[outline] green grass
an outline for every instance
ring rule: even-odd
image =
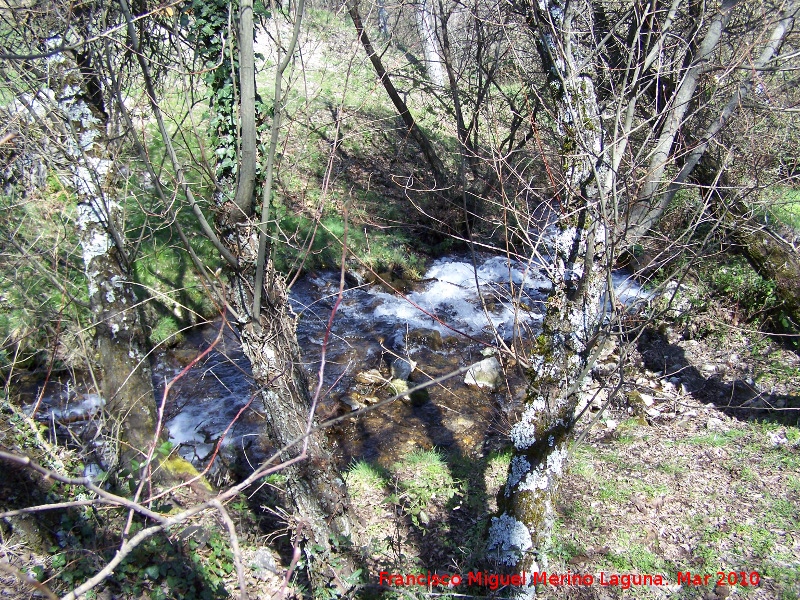
[[[612,500],[620,504],[627,503],[630,499],[633,492],[627,485],[627,482],[614,480],[604,480],[599,485],[598,498],[603,501]]]
[[[404,505],[415,524],[425,521],[424,511],[433,500],[448,502],[461,494],[461,483],[454,479],[448,466],[443,453],[435,450],[416,450],[407,455],[404,460],[393,465],[391,470],[395,473],[401,492],[398,497],[398,501]]]
[[[280,238],[285,242],[276,246],[275,264],[279,270],[288,271],[300,268],[307,270],[339,268],[345,231],[345,223],[342,217],[337,215],[324,216],[318,223],[305,216],[285,211],[280,220]],[[350,268],[359,269],[362,263],[377,273],[393,270],[400,270],[407,279],[418,279],[424,271],[424,258],[414,249],[412,241],[401,233],[370,232],[354,224],[349,224],[347,232],[347,248]]]
[[[611,565],[620,572],[655,573],[664,573],[669,569],[670,565],[641,544],[634,542],[626,545],[625,551],[611,552],[606,558],[607,563]]]
[[[570,460],[568,464],[569,472],[583,477],[590,481],[594,479],[597,473],[595,465],[595,461],[597,457],[597,452],[590,446],[585,444],[581,444],[571,450]]]
[[[486,460],[486,467],[484,477],[487,491],[496,491],[506,484],[508,476],[508,472],[512,456],[510,449],[502,452],[494,452],[489,455]],[[471,468],[474,469],[474,463]]]
[[[359,460],[352,463],[344,476],[351,497],[355,500],[369,498],[376,493],[380,494],[384,492],[389,481],[389,478],[383,470],[363,460]]]
[[[668,475],[675,475],[681,473],[685,471],[685,465],[678,460],[672,461],[666,461],[657,465],[656,469]]]
[[[712,432],[705,434],[694,436],[688,439],[688,444],[716,447],[722,447],[736,442],[747,435],[747,431],[732,429],[723,433],[716,432]]]
[[[762,193],[762,200],[767,208],[767,212],[768,218],[772,218],[785,225],[800,231],[800,189],[793,188],[786,186],[773,186]]]

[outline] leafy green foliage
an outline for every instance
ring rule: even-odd
[[[87,320],[88,295],[84,281],[82,260],[74,224],[76,202],[55,175],[50,172],[44,187],[22,196],[19,190],[12,189],[0,192],[0,210],[4,216],[0,234],[6,240],[0,258],[0,269],[4,275],[0,279],[0,375],[14,362],[18,367],[34,366],[55,358],[57,363],[69,361],[69,350],[80,347],[77,337],[83,334],[78,323]]]
[[[126,597],[149,597],[155,600],[178,597],[211,600],[228,597],[224,584],[234,570],[232,554],[223,536],[215,531],[204,542],[190,538],[181,544],[159,536],[153,536],[136,547],[117,568],[107,584]],[[115,552],[115,544],[107,541],[104,534],[112,533],[99,525],[93,514],[88,512],[77,516],[67,513],[62,517],[60,538],[63,547],[52,547],[51,569],[55,572],[56,580],[66,588],[73,588],[94,575]],[[141,530],[142,526],[134,522],[131,535]]]
[[[725,265],[710,271],[709,276],[709,286],[717,298],[725,298],[736,303],[745,313],[747,320],[753,320],[778,308],[778,300],[774,282],[763,279],[740,257],[735,257]]]

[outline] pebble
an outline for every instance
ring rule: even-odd
[[[700,370],[703,375],[707,377],[713,375],[717,372],[717,366],[711,363],[705,363],[701,365]]]
[[[363,372],[357,374],[355,378],[357,382],[362,384],[369,385],[373,385],[382,384],[386,382],[386,380],[377,369],[371,369],[371,370]]]
[[[340,398],[340,402],[348,406],[352,411],[356,411],[365,407],[357,400],[351,396],[345,395]]]
[[[279,570],[276,562],[270,550],[263,548],[256,551],[251,560],[249,561],[251,570],[254,571],[255,578],[263,580],[268,578],[268,573],[277,574]]]
[[[785,430],[781,429],[781,430],[770,432],[768,436],[773,446],[778,447],[788,444],[789,441],[785,434]]]

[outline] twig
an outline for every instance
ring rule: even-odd
[[[231,547],[239,581],[240,593],[241,600],[247,600],[248,597],[247,592],[246,580],[242,561],[242,557],[235,526],[229,514],[223,505],[218,500],[212,500],[210,504],[219,512],[228,532],[230,539]]]
[[[40,592],[52,600],[58,600],[58,598],[47,586],[40,582],[27,576],[18,569],[9,564],[4,562],[0,562],[0,571],[3,571],[13,576],[25,585],[29,585],[35,588]]]
[[[0,459],[27,467],[41,474],[47,479],[51,479],[71,485],[80,485],[97,494],[105,502],[129,508],[157,522],[162,523],[166,521],[164,516],[152,511],[133,501],[106,491],[99,487],[88,477],[73,478],[61,475],[42,466],[29,457],[0,450]]]
[[[302,528],[302,522],[300,522],[297,527],[295,541],[293,545],[293,554],[291,562],[288,569],[286,570],[282,584],[278,594],[276,594],[277,598],[284,598],[288,583],[301,557],[301,551],[299,545],[299,541]]]

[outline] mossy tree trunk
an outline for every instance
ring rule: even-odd
[[[763,278],[774,282],[777,295],[781,301],[781,308],[792,323],[791,327],[800,331],[800,252],[796,245],[792,243],[777,230],[757,221],[753,217],[746,218],[741,217],[734,223],[733,236],[739,249],[753,267]]]
[[[231,275],[229,303],[241,317],[236,325],[240,334],[243,351],[250,361],[266,418],[265,434],[277,449],[303,437],[306,433],[313,407],[296,337],[296,320],[289,304],[285,281],[268,263],[265,270],[266,281],[259,319],[251,316],[255,265],[240,254],[241,271]],[[289,524],[302,541],[312,583],[318,591],[332,586],[341,593],[349,589],[354,582],[349,579],[356,569],[346,550],[351,532],[352,515],[347,491],[334,463],[332,453],[324,433],[316,432],[308,436],[305,458],[281,471],[286,477],[285,489],[290,502],[292,520]],[[240,247],[255,247],[257,231],[254,226],[239,226]],[[300,443],[282,454],[280,459],[287,461],[301,454],[304,444]]]
[[[129,466],[132,459],[140,459],[152,443],[156,425],[156,413],[150,367],[137,305],[138,301],[131,285],[130,268],[126,254],[124,235],[120,228],[122,210],[113,191],[118,188],[117,176],[106,128],[107,117],[100,97],[87,92],[88,80],[95,76],[89,57],[79,66],[67,53],[58,53],[48,58],[49,82],[65,125],[61,148],[69,162],[69,187],[74,190],[78,201],[77,221],[95,333],[93,361],[100,365],[102,393],[113,421],[114,435],[121,443],[120,452],[124,465]]]
[[[705,153],[691,174],[691,180],[704,192],[714,219],[720,222],[727,231],[736,251],[746,258],[751,267],[762,277],[774,283],[776,294],[781,302],[780,308],[792,324],[786,324],[787,329],[800,329],[800,251],[795,240],[796,232],[778,222],[757,217],[758,206],[753,207],[737,197],[738,186],[734,183],[725,163],[713,154]]]
[[[291,519],[288,524],[301,542],[314,592],[328,593],[332,587],[340,595],[353,587],[352,577],[356,570],[348,549],[352,520],[348,495],[323,432],[309,433],[314,411],[296,337],[296,318],[291,309],[284,277],[276,272],[269,257],[268,244],[273,168],[283,104],[283,70],[288,67],[299,30],[299,21],[277,69],[273,99],[274,106],[269,149],[266,155],[259,156],[256,148],[255,87],[242,84],[240,91],[238,134],[241,143],[234,214],[220,212],[219,224],[222,239],[239,265],[230,274],[226,300],[233,311],[243,350],[250,362],[266,418],[265,433],[276,450],[294,444],[279,455],[284,462],[302,458],[283,469]],[[245,1],[240,4],[238,80],[253,78],[253,20],[246,14],[252,11],[252,2]],[[261,218],[256,215],[254,198],[257,159],[261,160],[264,176]],[[228,69],[228,76],[220,74],[219,80],[234,81],[230,63],[224,63],[219,69]],[[304,3],[297,4],[297,20],[301,19]],[[211,54],[209,62],[218,58]],[[217,106],[218,111],[230,108]]]
[[[550,271],[553,288],[532,368],[529,372],[529,387],[522,416],[512,429],[513,454],[508,482],[499,499],[500,515],[492,520],[488,545],[489,554],[511,572],[526,571],[528,585],[515,590],[520,597],[535,597],[531,574],[546,565],[543,549],[552,533],[554,497],[565,464],[573,430],[575,410],[582,397],[583,382],[601,323],[601,295],[610,263],[607,250],[604,202],[612,183],[612,175],[606,161],[600,116],[588,58],[578,42],[580,31],[591,30],[591,10],[588,2],[569,3],[565,9],[557,2],[531,2],[530,27],[537,40],[543,62],[550,75],[549,80],[556,110],[557,126],[562,139],[562,185],[554,191],[554,212],[560,215],[555,225],[553,260]]]

